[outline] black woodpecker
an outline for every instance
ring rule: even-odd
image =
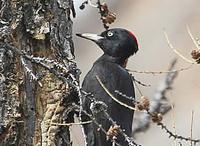
[[[135,98],[134,86],[131,77],[125,68],[128,58],[138,51],[138,45],[137,40],[133,33],[127,30],[119,28],[114,29],[106,30],[99,35],[87,33],[81,34],[77,34],[77,36],[90,40],[94,42],[102,49],[104,53],[93,65],[93,66],[84,79],[82,86],[82,89],[85,91],[93,94],[93,96],[96,100],[104,102],[107,106],[107,112],[117,124],[121,127],[128,136],[131,136],[133,117],[134,112],[131,110],[119,104],[112,99],[101,86],[96,77],[98,76],[108,90],[120,101],[129,105],[133,106],[131,101],[117,94],[114,90],[117,90],[128,96]],[[111,140],[106,140],[106,136],[94,123],[90,123],[83,126],[86,137],[87,146],[112,146]],[[96,120],[99,122],[106,131],[110,128],[111,124],[107,118],[103,116],[98,116]],[[86,97],[83,97],[82,102],[84,110],[91,114],[91,100]],[[125,146],[129,146],[122,135],[119,135],[116,140],[120,145]],[[89,117],[82,115],[82,120],[85,121],[89,120]]]

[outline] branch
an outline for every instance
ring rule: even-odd
[[[197,63],[189,59],[184,56],[176,49],[174,47],[170,41],[167,33],[165,32],[167,31],[164,31],[164,35],[166,39],[168,46],[172,49],[175,54],[176,54],[181,58],[187,62],[193,64],[197,64]]]
[[[101,20],[105,29],[107,30],[109,29],[109,25],[107,24],[112,24],[116,19],[116,14],[110,11],[108,8],[107,4],[105,2],[101,4],[100,0],[97,0],[97,4],[94,4],[90,1],[92,0],[87,0],[83,2],[79,8],[82,9],[84,9],[86,4],[88,4],[93,7],[98,8]]]
[[[161,123],[156,124],[166,131],[166,133],[170,134],[169,135],[169,138],[171,138],[171,137],[175,139],[177,139],[184,140],[189,142],[194,143],[195,146],[195,144],[200,142],[200,139],[191,139],[191,137],[189,137],[187,138],[173,133],[162,123]]]
[[[190,30],[189,26],[187,26],[187,31],[194,44],[198,50],[200,50],[200,46],[199,45],[192,34]]]
[[[54,74],[57,78],[66,83],[67,83],[73,87],[77,87],[72,83],[70,81],[54,68],[44,63],[40,60],[35,59],[38,57],[35,57],[28,55],[24,52],[8,44],[5,44],[4,47],[5,48],[10,50],[14,52],[18,55],[32,62],[33,63],[40,65],[40,66],[49,71],[49,72]]]
[[[175,67],[177,60],[174,60],[170,65],[168,72],[163,80],[164,81],[161,81],[157,89],[152,98],[152,103],[150,107],[150,111],[152,112],[156,112],[164,114],[168,112],[171,108],[166,97],[166,94],[168,90],[172,88],[172,85],[174,80],[178,74],[178,72],[171,72]],[[150,121],[150,116],[146,114],[140,113],[139,114],[139,115],[135,117],[135,123],[133,127],[133,134],[137,133],[138,132],[145,131],[149,128],[151,120]]]
[[[188,70],[192,67],[193,67],[193,64],[190,64],[189,66],[178,69],[174,69],[169,71],[170,70],[164,71],[141,71],[135,70],[127,69],[128,72],[140,73],[147,74],[153,74],[151,75],[160,74],[166,74],[171,73],[180,72]]]
[[[107,112],[106,110],[107,106],[106,104],[100,101],[98,101],[95,99],[94,99],[92,94],[87,93],[85,94],[88,99],[91,100],[92,104],[91,102],[91,111],[94,113],[103,112],[103,113],[106,117],[112,124],[113,127],[116,126],[117,123],[115,122]],[[136,109],[123,103],[113,96],[105,86],[102,82],[100,78],[97,76],[96,75],[97,80],[102,87],[111,98],[115,101],[123,106],[124,106],[132,110],[136,110]],[[119,127],[118,126],[119,133],[124,137],[127,142],[128,142],[129,146],[142,146],[134,142],[133,138],[127,136],[125,132],[124,134],[124,130]],[[114,136],[113,139],[110,140],[114,140]],[[98,105],[98,106],[95,105],[99,104]],[[115,143],[117,142],[115,141],[114,141]],[[94,108],[97,107],[99,108]],[[106,134],[107,136],[107,131]],[[89,97],[90,96],[92,97]]]
[[[126,104],[120,101],[115,97],[114,96],[105,86],[102,82],[98,76],[96,76],[97,80],[101,86],[110,97],[116,102],[121,105],[130,109],[130,110],[137,111],[136,107],[135,109],[133,105],[133,107]],[[129,100],[131,98],[130,96]]]

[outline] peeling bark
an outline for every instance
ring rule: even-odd
[[[74,112],[71,102],[77,102],[74,97],[78,95],[73,95],[71,101],[64,99],[67,97],[72,95],[70,87],[65,83],[64,83],[40,67],[25,59],[19,56],[5,47],[5,44],[9,44],[30,55],[38,56],[56,60],[70,71],[74,63],[70,60],[74,58],[74,48],[72,38],[72,28],[71,11],[74,18],[75,16],[75,12],[72,0],[1,0],[0,5],[0,84],[0,145],[5,146],[9,145],[22,146],[24,145],[29,146],[35,145],[50,146],[71,146],[69,127],[60,125],[58,123],[73,122],[73,116]]]

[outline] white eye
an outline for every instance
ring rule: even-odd
[[[113,34],[110,30],[107,34],[109,37],[113,36]]]

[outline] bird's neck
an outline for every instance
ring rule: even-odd
[[[126,67],[128,60],[129,59],[117,57],[113,57],[106,54],[104,54],[96,61],[98,62],[103,61],[112,62],[117,64],[123,67],[123,68],[127,68]]]

